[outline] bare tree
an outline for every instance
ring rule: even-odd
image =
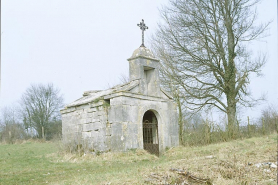
[[[260,118],[259,123],[261,122],[263,129],[267,129],[265,130],[270,133],[275,131],[278,132],[278,108],[273,105],[269,105],[269,106],[262,110],[262,114]]]
[[[59,110],[63,107],[63,97],[59,93],[59,89],[56,88],[51,84],[44,85],[40,84],[37,85],[31,85],[21,97],[21,113],[25,127],[26,128],[33,128],[37,131],[39,138],[42,138],[45,133],[49,133],[51,129],[50,126],[53,126],[53,122],[60,121],[60,114]],[[44,129],[44,134],[43,132]]]
[[[15,106],[5,106],[7,107],[3,107],[1,110],[2,125],[3,123],[3,125],[16,124],[14,123],[18,122],[17,109]]]
[[[164,22],[159,25],[159,28],[154,37],[154,49],[156,54],[162,62],[162,72],[173,83],[177,84],[181,94],[186,103],[184,105],[191,110],[196,112],[205,108],[217,108],[227,114],[228,120],[228,127],[229,133],[233,136],[236,123],[236,110],[238,105],[248,106],[252,106],[255,100],[251,96],[248,86],[250,82],[250,74],[253,73],[260,75],[261,69],[266,61],[264,54],[253,57],[247,47],[250,42],[261,37],[270,23],[265,24],[255,25],[257,14],[255,8],[258,1],[254,0],[170,0],[170,5],[161,9],[161,14]]]
[[[184,125],[185,119],[184,112],[186,112],[185,107],[182,105],[185,103],[184,99],[181,95],[179,85],[173,80],[171,75],[170,75],[165,71],[163,71],[167,69],[163,67],[161,68],[160,69],[160,76],[161,84],[165,89],[166,91],[171,92],[172,95],[175,102],[176,102],[178,110],[178,114],[179,132],[179,142],[182,146],[184,144],[183,137]]]
[[[9,143],[13,143],[18,139],[24,139],[28,136],[27,135],[22,124],[23,123],[20,123],[18,115],[18,110],[16,106],[12,105],[13,106],[7,106],[2,108],[0,112],[0,136],[1,141]]]

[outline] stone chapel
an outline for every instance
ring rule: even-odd
[[[177,114],[177,108],[172,96],[160,87],[159,73],[160,61],[156,59],[151,51],[142,44],[140,47],[133,52],[132,56],[128,59],[129,65],[129,82],[125,84],[116,86],[107,90],[87,91],[83,93],[83,97],[67,105],[61,110],[62,120],[62,133],[64,142],[74,143],[78,144],[85,143],[89,149],[96,152],[119,151],[126,151],[132,149],[145,149],[150,153],[158,155],[164,152],[166,148],[177,146],[179,145],[179,130]]]

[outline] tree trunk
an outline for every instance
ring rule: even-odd
[[[36,130],[37,130],[38,133],[38,137],[41,138],[42,138],[42,127],[40,126],[38,126]]]
[[[45,130],[44,132],[44,127],[42,127],[42,138],[45,139],[45,133],[44,135]]]
[[[182,117],[183,117],[182,113],[181,104],[179,96],[179,92],[177,95],[177,100],[179,115],[178,122],[179,120],[179,141],[181,145],[185,144],[183,142],[183,128],[184,130],[183,125],[183,121]]]
[[[233,138],[233,140],[236,136],[236,102],[235,98],[234,98],[229,99],[228,97],[227,117],[228,115],[228,134],[229,138]]]

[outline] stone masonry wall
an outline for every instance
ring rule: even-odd
[[[92,149],[98,151],[107,151],[107,146],[105,141],[106,137],[106,133],[110,131],[107,128],[107,109],[106,104],[104,100],[97,101],[99,102],[79,106],[77,107],[72,107],[61,111],[62,115],[63,124],[62,128],[64,143],[75,143],[85,145],[84,147]]]
[[[177,116],[176,108],[175,104],[171,101],[162,100],[160,101],[153,101],[150,99],[144,99],[122,96],[110,99],[110,106],[108,114],[108,119],[111,126],[111,150],[121,151],[125,151],[129,149],[138,148],[143,149],[143,127],[142,123],[143,117],[146,111],[151,110],[154,112],[158,120],[158,125],[159,147],[162,153],[166,147],[171,147],[179,145],[178,133]]]
[[[65,142],[70,142],[81,143],[94,151],[125,151],[137,148],[143,149],[143,124],[142,126],[143,117],[146,111],[150,110],[154,112],[158,121],[158,135],[160,152],[164,151],[166,147],[171,147],[179,145],[178,131],[177,112],[175,104],[172,101],[160,99],[161,100],[149,98],[142,96],[142,98],[129,96],[116,96],[107,101],[102,99],[94,103],[68,108],[61,111],[63,120],[63,138]]]

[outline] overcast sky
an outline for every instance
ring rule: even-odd
[[[137,25],[143,18],[149,28],[145,33],[145,43],[146,47],[150,46],[150,38],[157,27],[157,23],[161,21],[158,10],[162,5],[167,4],[167,0],[42,0],[2,0],[1,8],[1,88],[0,107],[9,106],[16,103],[27,88],[32,84],[41,83],[45,84],[52,83],[61,90],[67,104],[81,97],[84,91],[105,89],[118,83],[121,74],[128,75],[128,59],[132,54],[141,44],[141,31]],[[262,41],[250,45],[255,54],[260,50],[268,53],[268,62],[263,69],[264,76],[260,78],[252,78],[251,89],[254,96],[259,97],[262,93],[266,94],[267,101],[261,105],[251,110],[242,110],[246,114],[257,116],[263,108],[270,104],[278,105],[278,81],[277,40],[277,0],[263,0],[258,7],[258,22],[265,22],[273,20],[268,31],[269,36]]]

